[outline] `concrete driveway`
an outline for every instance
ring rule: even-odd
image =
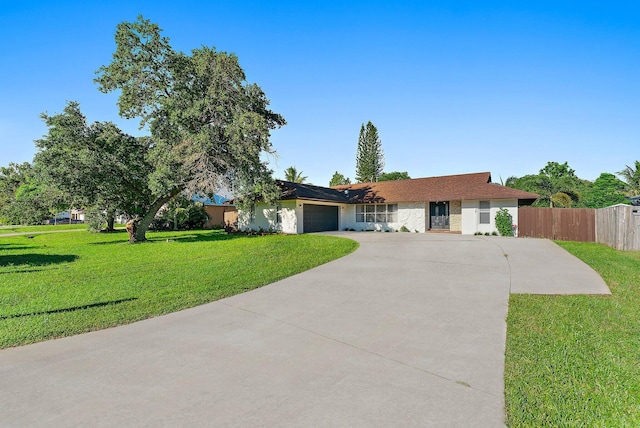
[[[360,241],[361,247],[351,255],[287,279],[241,295],[158,318],[83,335],[0,351],[0,418],[3,426],[339,426],[349,427],[394,426],[496,427],[504,425],[503,373],[507,307],[510,292],[569,294],[574,293],[609,294],[606,284],[590,268],[547,240],[450,235],[366,232],[341,234]]]

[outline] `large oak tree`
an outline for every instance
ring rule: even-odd
[[[287,123],[282,116],[268,109],[269,101],[258,85],[248,83],[235,55],[207,47],[194,49],[188,54],[174,50],[157,25],[139,16],[136,21],[118,23],[115,36],[116,47],[111,64],[100,67],[95,80],[101,92],[119,91],[118,104],[121,117],[139,119],[141,127],[148,126],[151,136],[146,139],[133,139],[123,135],[112,141],[125,151],[110,160],[125,166],[128,161],[139,162],[142,174],[128,177],[140,181],[141,188],[136,191],[137,183],[129,188],[137,208],[134,213],[132,241],[144,241],[146,230],[160,207],[182,192],[211,194],[222,188],[230,189],[247,205],[260,198],[271,202],[277,195],[277,189],[262,155],[273,153],[269,132]],[[114,180],[124,187],[123,177],[116,173],[103,179]],[[42,141],[49,140],[59,125],[50,125],[49,136]],[[110,129],[111,133],[118,134],[118,130]]]

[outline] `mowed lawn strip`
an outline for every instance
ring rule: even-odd
[[[0,238],[0,349],[124,324],[210,302],[262,286],[349,254],[359,245],[348,239],[319,235],[282,235],[254,236],[228,235],[221,231],[149,232],[149,242],[134,245],[128,244],[126,233],[92,234],[86,232],[36,235],[30,238],[23,236]]]
[[[640,252],[623,252],[595,243],[558,242],[559,245],[591,266],[602,276],[612,291],[612,296],[557,296],[511,295],[509,306],[505,370],[505,392],[509,427],[574,426],[603,427],[625,427],[640,426]]]
[[[54,231],[77,230],[87,230],[87,224],[74,224],[62,223],[64,224],[52,225],[21,226],[18,225],[14,226],[0,226],[0,235],[7,234],[15,233],[48,232]],[[123,227],[125,226],[118,225],[118,227]]]

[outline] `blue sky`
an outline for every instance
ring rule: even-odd
[[[412,177],[491,171],[494,181],[536,172],[549,161],[568,162],[581,178],[593,180],[602,172],[617,172],[640,157],[640,3],[634,1],[419,1],[413,2],[353,1],[345,2],[179,1],[51,1],[12,2],[0,0],[0,163],[31,161],[36,150],[33,141],[47,132],[39,113],[59,113],[70,99],[78,102],[89,121],[114,121],[127,132],[140,136],[136,122],[118,118],[115,94],[101,94],[93,82],[95,70],[109,62],[115,46],[113,37],[117,23],[142,15],[159,24],[175,49],[186,51],[205,45],[237,54],[250,82],[260,85],[271,101],[271,107],[286,118],[288,125],[272,133],[272,140],[278,156],[269,160],[276,177],[282,178],[284,169],[294,164],[314,184],[327,185],[335,170],[354,179],[357,138],[361,124],[371,120],[379,130],[385,155],[386,171],[408,171]]]

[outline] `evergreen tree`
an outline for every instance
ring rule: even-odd
[[[344,185],[351,184],[350,179],[346,177],[337,171],[336,171],[332,177],[329,184],[330,187],[341,185]]]
[[[366,125],[362,124],[359,136],[356,161],[356,180],[361,183],[364,182],[375,182],[382,173],[384,165],[384,160],[382,147],[377,128],[369,121]]]

